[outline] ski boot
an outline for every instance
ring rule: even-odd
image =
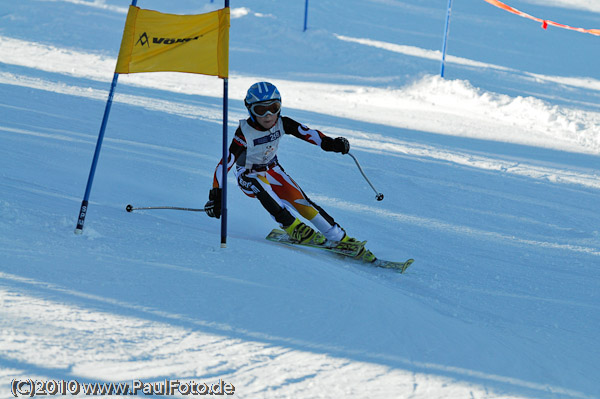
[[[291,239],[298,242],[303,244],[311,242],[311,241],[315,244],[320,245],[324,244],[326,240],[325,236],[319,233],[296,218],[296,219],[291,225],[284,228],[285,232],[289,235]]]
[[[372,263],[376,261],[377,259],[375,255],[369,250],[365,248],[363,248],[355,258],[367,263]]]
[[[358,253],[354,258],[369,263],[375,262],[375,260],[377,260],[376,256],[369,250],[364,247],[362,247],[360,251]],[[351,237],[346,234],[342,240],[340,241],[343,242],[350,242],[357,243],[361,242],[356,239]]]

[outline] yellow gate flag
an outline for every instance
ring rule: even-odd
[[[195,15],[179,15],[162,13],[130,6],[127,17],[115,72],[121,74],[144,72],[157,72],[161,71],[184,72],[218,76],[222,78],[228,78],[230,9],[224,8],[210,13]]]

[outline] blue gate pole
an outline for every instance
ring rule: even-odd
[[[91,167],[83,200],[81,205],[77,223],[75,230],[75,234],[82,234],[86,215],[87,214],[89,198],[98,161],[103,139],[105,132],[111,107],[113,101],[114,93],[118,80],[118,74],[115,71],[111,85],[107,102],[105,108],[103,119],[97,141],[93,159]],[[131,6],[136,6],[137,0],[132,0]]]
[[[86,215],[88,208],[88,203],[94,177],[98,161],[104,135],[113,99],[114,92],[118,79],[118,74],[115,72],[112,82],[99,134],[97,141],[93,159],[83,200],[81,206],[75,231],[75,234],[82,234]]]
[[[221,225],[221,248],[226,248],[227,234],[227,183],[228,161],[228,134],[227,130],[228,108],[228,78],[224,78],[223,93],[223,132],[222,155],[222,180],[223,184],[222,191],[222,202]]]
[[[442,54],[441,67],[440,75],[443,79],[444,75],[445,61],[447,42],[447,39],[449,30],[449,26],[451,14],[452,0],[448,0],[448,3],[446,19],[444,33],[442,50]]]
[[[221,225],[221,248],[226,248],[227,234],[227,183],[228,161],[228,124],[227,126],[228,118],[228,78],[224,78],[223,83],[223,136],[222,141],[222,180],[223,184],[222,191],[222,202]],[[225,0],[224,3],[225,8],[229,7],[229,0]]]
[[[305,32],[307,29],[307,22],[308,8],[308,4],[309,0],[305,0],[305,5],[304,22],[304,26],[303,31]]]

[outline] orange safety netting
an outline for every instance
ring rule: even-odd
[[[578,28],[558,23],[548,20],[541,19],[520,11],[501,2],[497,0],[483,0],[495,6],[515,14],[541,23],[542,24],[542,28],[547,29],[548,25],[556,26],[557,27],[595,35],[600,37],[600,29],[590,29]]]

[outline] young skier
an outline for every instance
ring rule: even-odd
[[[343,137],[331,138],[319,131],[311,129],[288,117],[281,117],[281,97],[277,88],[269,82],[257,82],[250,87],[245,98],[245,105],[249,113],[249,118],[241,120],[230,146],[227,166],[228,172],[235,164],[235,173],[239,187],[249,197],[257,198],[263,206],[293,240],[301,242],[312,242],[326,245],[330,243],[358,241],[347,235],[345,231],[328,213],[308,198],[299,186],[284,170],[278,162],[277,153],[279,142],[285,133],[321,147],[325,151],[335,152],[344,154],[348,153],[350,145],[347,139]],[[223,159],[214,172],[213,187],[209,192],[209,200],[205,206],[206,214],[211,217],[220,218],[221,212],[221,196]],[[371,252],[363,248],[356,256],[372,263],[376,258]],[[320,231],[319,233],[292,215],[291,207]]]

